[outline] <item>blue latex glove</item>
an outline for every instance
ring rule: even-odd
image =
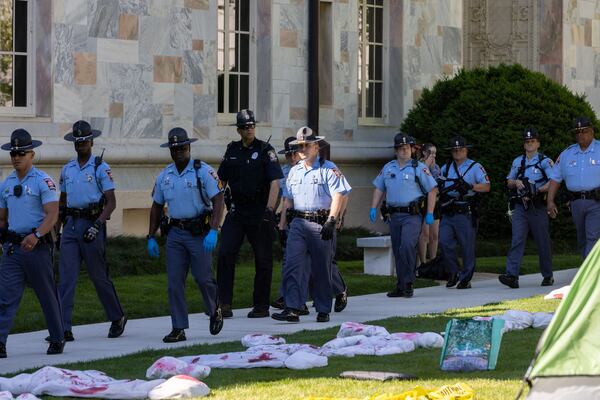
[[[157,243],[155,238],[152,237],[148,239],[147,245],[148,255],[152,258],[158,258],[159,256],[159,248],[158,243]]]
[[[427,213],[425,219],[425,223],[428,225],[432,225],[434,222],[434,217],[433,213]]]
[[[370,208],[369,217],[370,221],[373,223],[375,223],[376,222],[377,214],[376,208]]]
[[[205,253],[206,252],[212,252],[214,249],[216,245],[217,241],[218,231],[215,229],[211,229],[207,235],[205,237],[203,243]]]

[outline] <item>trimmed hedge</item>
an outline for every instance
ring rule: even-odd
[[[528,126],[536,127],[540,135],[541,151],[555,160],[562,150],[575,141],[571,128],[573,119],[582,115],[590,117],[598,128],[598,122],[590,104],[586,101],[585,96],[573,94],[569,89],[552,81],[540,73],[533,72],[519,65],[501,65],[496,67],[463,70],[454,77],[440,80],[430,89],[425,89],[421,97],[401,125],[401,130],[416,137],[421,142],[432,142],[438,146],[438,164],[443,164],[450,158],[450,152],[444,149],[452,136],[461,135],[475,147],[469,150],[469,157],[481,163],[487,171],[492,184],[491,192],[483,195],[480,235],[485,238],[498,238],[511,236],[510,224],[505,214],[507,210],[506,176],[515,157],[523,153],[522,131]],[[559,218],[552,223],[551,232],[554,238],[575,237],[574,227],[566,208],[561,208]]]

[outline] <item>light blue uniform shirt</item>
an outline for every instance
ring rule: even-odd
[[[463,177],[464,181],[472,185],[483,183],[490,183],[487,173],[482,165],[468,158],[458,167],[459,174]],[[444,164],[441,169],[442,175],[452,179],[458,178],[453,164],[449,164],[449,169],[446,175],[446,171],[448,164]],[[444,182],[444,188],[454,185],[454,181],[449,180]],[[452,191],[447,194],[452,197],[458,197],[459,195],[457,191]],[[476,193],[471,190],[466,196],[473,196]],[[473,167],[469,168],[473,163],[477,163]]]
[[[385,165],[379,174],[372,182],[375,187],[386,194],[386,201],[388,206],[399,207],[403,207],[407,206],[412,202],[424,196],[437,186],[436,182],[427,166],[420,162],[413,168],[413,160],[409,160],[401,167],[397,160],[392,160]],[[423,187],[424,193],[415,179],[415,173]]]
[[[31,232],[40,226],[45,217],[43,209],[43,205],[52,202],[58,202],[59,196],[57,188],[53,180],[49,175],[33,166],[26,176],[20,182],[14,170],[0,186],[0,208],[4,209],[8,209],[8,219],[9,229],[19,234],[26,234]],[[14,193],[14,187],[20,184],[22,187],[22,193],[18,198]]]
[[[282,200],[284,198],[290,198],[289,194],[287,190],[286,182],[289,175],[289,173],[292,167],[288,164],[285,164],[285,165],[281,167],[283,173],[283,177],[280,181],[280,188]]]
[[[200,194],[197,181],[196,172],[194,168],[194,160],[190,158],[190,161],[180,175],[174,163],[168,165],[159,175],[156,181],[152,196],[153,201],[161,205],[167,204],[169,217],[179,219],[189,219],[197,217],[203,213],[212,209],[211,199],[222,191],[220,182],[214,169],[207,164],[202,162],[198,172],[198,176],[200,180],[203,193],[203,197],[208,204],[205,204]]]
[[[66,193],[67,197],[67,207],[72,208],[88,208],[90,203],[95,203],[99,202],[104,192],[115,189],[115,186],[110,168],[107,163],[102,162],[95,172],[95,157],[93,154],[83,167],[80,167],[77,159],[73,159],[63,166],[60,177],[60,191]]]
[[[301,161],[290,170],[286,184],[288,193],[293,201],[295,210],[300,211],[314,211],[330,208],[333,194],[338,193],[345,195],[351,191],[350,185],[333,162],[325,160],[322,166],[318,157],[313,164],[307,169],[303,160]]]
[[[600,187],[600,141],[594,139],[588,148],[583,152],[578,144],[574,144],[570,146],[561,153],[552,170],[551,179],[559,183],[564,180],[569,191],[575,192],[592,190]]]
[[[550,158],[546,157],[537,165],[541,154],[537,153],[529,160],[525,155],[524,173],[524,177],[528,178],[529,182],[534,183],[537,190],[548,182],[544,177],[542,170],[545,172],[547,178],[550,179],[553,163]],[[517,175],[522,163],[523,155],[522,155],[514,159],[509,174],[507,175],[507,179],[514,180],[518,179]]]

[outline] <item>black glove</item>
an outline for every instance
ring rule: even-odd
[[[90,243],[95,240],[102,227],[102,223],[98,220],[96,220],[93,224],[93,225],[88,228],[84,234],[83,237],[84,242],[89,243]]]
[[[278,230],[280,243],[283,249],[287,248],[286,247],[288,235],[288,230],[286,229],[282,229],[284,230]]]
[[[9,232],[7,227],[2,227],[4,228],[0,228],[0,244],[3,244],[8,241],[9,237]]]
[[[321,236],[322,240],[331,240],[333,237],[334,232],[336,228],[336,222],[335,217],[331,216],[325,223],[322,228],[321,232]]]
[[[465,181],[463,180],[465,179],[460,178],[459,182],[458,180],[457,191],[462,195],[464,195],[468,193],[473,187],[474,186],[470,184]]]
[[[271,208],[266,208],[263,215],[263,226],[267,229],[267,233],[273,242],[278,236],[278,232],[275,212]]]

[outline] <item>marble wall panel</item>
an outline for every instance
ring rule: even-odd
[[[88,13],[87,0],[65,0],[64,3],[63,14],[60,22],[67,24],[73,24],[86,25],[87,27],[88,21]]]
[[[170,16],[169,31],[169,37],[170,45],[173,49],[184,50],[192,50],[192,27],[191,10],[185,8],[183,9],[175,9]]]
[[[140,16],[144,15],[148,15],[148,0],[119,0],[119,14],[132,14]]]
[[[134,14],[121,14],[119,17],[119,29],[118,38],[124,40],[138,40],[138,31],[139,25],[138,20],[138,16]]]
[[[205,11],[193,9],[190,14],[191,22],[192,35],[192,39],[216,40],[217,34],[217,19],[215,15],[215,11]]]
[[[35,68],[36,74],[35,103],[35,111],[37,116],[46,117],[51,116],[52,108],[52,10],[52,4],[49,2],[34,2],[35,6],[34,10],[36,23],[35,52]]]
[[[53,85],[54,90],[53,93],[54,97],[53,108],[53,118],[54,122],[62,122],[71,123],[82,118],[82,104],[80,90],[76,87],[59,83]]]
[[[74,59],[74,65],[75,83],[79,85],[96,85],[96,66],[97,68],[96,54],[92,53],[80,52],[73,53]]]
[[[270,0],[257,0],[257,27],[256,32],[257,36],[256,45],[257,74],[256,83],[256,110],[257,114],[264,123],[270,123],[272,116],[272,70],[273,66],[272,57],[272,5]]]
[[[54,24],[54,82],[69,85],[73,83],[74,77],[74,64],[73,53],[85,50],[87,42],[86,36],[86,27],[78,25]]]
[[[204,132],[201,128],[216,126],[216,109],[217,111],[216,97],[212,95],[193,95],[193,113],[194,111],[193,120],[194,132],[200,134],[204,134]]]
[[[158,138],[162,137],[162,122],[161,109],[159,105],[147,103],[140,103],[131,101],[124,104],[124,110],[122,131],[121,136],[125,138]]]
[[[109,117],[109,98],[110,90],[107,88],[92,86],[82,86],[80,91],[82,102],[82,113],[87,116],[94,117]]]
[[[152,101],[155,104],[174,104],[175,98],[175,83],[153,83],[152,88],[153,88]]]
[[[119,10],[119,0],[97,0],[87,3],[90,5],[89,14],[90,21],[89,26],[89,34],[91,37],[106,38],[116,38],[118,34]]]
[[[183,82],[190,84],[203,84],[203,70],[205,66],[201,51],[183,51]]]
[[[187,84],[175,84],[175,88],[174,115],[178,118],[184,120],[190,120],[190,121],[194,119],[194,95],[192,90],[192,86]]]
[[[139,61],[145,64],[152,65],[154,61],[153,56],[156,55],[176,55],[176,52],[171,51],[170,40],[169,36],[164,33],[169,31],[170,22],[168,18],[152,16],[142,16],[140,19],[139,52],[140,56]]]
[[[137,64],[139,59],[139,45],[138,41],[113,39],[97,39],[97,58],[99,62],[118,63],[124,63]]]

